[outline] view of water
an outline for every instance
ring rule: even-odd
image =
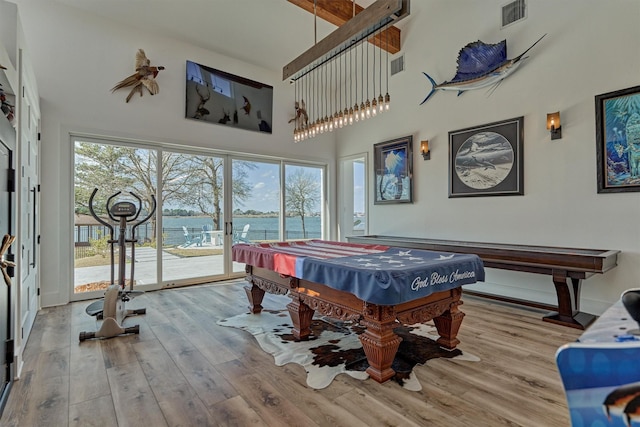
[[[279,240],[279,219],[275,217],[233,217],[233,224],[234,231],[240,232],[247,223],[250,226],[247,238],[250,240]],[[173,244],[184,241],[184,233],[182,227],[186,227],[190,233],[196,233],[202,230],[202,227],[207,223],[213,230],[213,223],[211,219],[207,217],[173,217],[167,216],[163,218],[163,227],[166,244]],[[302,231],[302,222],[300,217],[285,218],[287,233],[284,239],[289,239],[304,238]],[[305,217],[305,222],[306,238],[321,238],[321,217],[313,216],[315,217]]]
[[[193,216],[184,217],[167,216],[163,218],[163,233],[165,245],[177,245],[185,243],[184,226],[191,235],[198,235],[203,229],[203,225],[208,225],[213,231],[213,221],[208,217],[201,216],[197,217]],[[233,217],[233,232],[241,232],[247,223],[250,227],[247,238],[252,241],[279,240],[279,220],[275,217]],[[304,238],[321,238],[321,218],[317,216],[305,217],[306,237],[302,231],[302,222],[300,217],[285,218],[287,232],[284,238],[288,240]],[[151,224],[148,223],[138,228],[137,236],[140,242],[152,237]],[[89,230],[85,227],[80,227],[75,236],[76,242],[88,242],[87,232]],[[93,226],[92,231],[92,239],[98,239],[101,226]],[[362,222],[363,218],[354,218],[353,220]],[[363,222],[359,226],[364,227]]]

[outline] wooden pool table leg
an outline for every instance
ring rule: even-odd
[[[291,292],[290,295],[293,301],[286,305],[293,323],[292,334],[296,340],[307,340],[311,334],[310,325],[315,311],[301,301],[297,293]]]
[[[462,302],[454,302],[451,308],[438,317],[434,317],[433,321],[440,337],[435,341],[444,348],[451,350],[455,348],[460,342],[457,338],[457,334],[460,328],[463,318],[465,314],[458,310],[458,305]]]
[[[380,383],[384,382],[394,376],[395,372],[391,367],[399,346],[402,339],[393,332],[393,328],[397,326],[395,312],[393,306],[382,306],[365,303],[364,316],[360,323],[367,328],[359,337],[368,360],[369,366],[366,371],[372,379]]]
[[[249,302],[249,309],[251,313],[256,314],[261,312],[263,308],[261,304],[265,295],[265,291],[254,284],[251,286],[245,286],[244,288],[248,298]]]

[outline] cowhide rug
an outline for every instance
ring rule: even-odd
[[[291,333],[292,323],[287,310],[264,310],[259,314],[244,313],[227,319],[218,320],[217,324],[244,330],[252,334],[265,352],[273,355],[277,366],[282,366],[288,363],[296,363],[302,365],[307,373],[307,386],[318,390],[327,387],[338,374],[345,373],[355,378],[363,380],[369,377],[365,371],[368,366],[367,359],[357,336],[365,330],[360,325],[322,317],[314,317],[311,324],[312,336],[308,341],[295,341]],[[417,391],[423,389],[413,371],[415,364],[423,365],[428,360],[441,357],[459,360],[476,361],[481,359],[457,348],[451,351],[441,348],[435,341],[438,337],[434,324],[418,324],[408,327],[402,326],[394,330],[403,339],[392,366],[397,373],[392,379],[406,389]]]

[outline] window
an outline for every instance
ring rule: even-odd
[[[163,157],[162,218],[162,231],[161,235],[163,256],[162,269],[162,280],[169,285],[188,282],[200,282],[210,277],[224,274],[223,254],[224,250],[224,178],[225,156],[196,155],[164,151]]]
[[[323,199],[323,168],[288,164],[285,167],[285,219],[284,240],[292,240],[322,238],[322,222],[324,206]]]
[[[135,289],[146,290],[200,283],[237,276],[244,271],[244,265],[231,261],[231,246],[241,242],[266,242],[323,237],[325,204],[324,180],[325,170],[322,166],[292,163],[281,160],[255,160],[201,150],[179,150],[174,146],[151,147],[116,141],[74,137],[75,174],[74,179],[74,268],[73,299],[101,297],[109,284],[119,283],[120,245],[115,242],[112,260],[110,240],[118,239],[120,223],[110,218],[106,210],[120,200],[130,201],[142,210],[139,218],[144,218],[151,207],[152,195],[158,199],[156,213],[136,230],[134,251],[129,241],[124,250],[127,281],[135,268]],[[92,205],[97,216],[111,226],[102,224],[90,212],[89,201],[95,188],[99,189],[93,199]],[[126,225],[126,238],[130,238],[134,221]],[[121,192],[110,201],[110,196]]]
[[[75,140],[74,214],[74,294],[89,292],[103,292],[110,283],[118,283],[119,270],[120,245],[114,244],[111,251],[110,240],[118,239],[120,231],[118,222],[111,220],[107,211],[110,206],[119,201],[127,201],[133,203],[139,212],[139,219],[144,218],[152,206],[152,197],[156,195],[158,151],[148,149]],[[146,263],[137,265],[136,281],[149,285],[157,283],[156,253],[155,246],[157,239],[155,231],[156,216],[152,216],[149,221],[136,228],[136,240],[135,259],[145,258]],[[126,271],[132,268],[132,246],[126,243],[124,257]],[[131,221],[127,221],[126,236],[130,237],[135,220],[131,217]],[[92,207],[98,220],[90,213]],[[112,227],[104,225],[101,221],[105,222]],[[130,277],[129,270],[125,276]]]
[[[348,236],[357,235],[363,235],[368,233],[367,190],[367,155],[364,153],[341,159],[339,172],[340,194],[339,210],[340,214],[339,227],[339,231],[340,239],[344,241]]]

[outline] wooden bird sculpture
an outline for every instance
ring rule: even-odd
[[[151,66],[150,61],[147,57],[143,49],[139,49],[136,54],[135,73],[126,78],[113,87],[111,91],[113,92],[119,89],[132,86],[132,89],[126,99],[127,104],[129,102],[134,93],[138,92],[142,97],[143,93],[143,87],[146,87],[151,95],[159,94],[159,86],[155,78],[158,74],[160,70],[164,70],[165,66]]]
[[[308,115],[306,111],[306,108],[304,100],[299,101],[301,102],[295,101],[294,107],[295,105],[295,116],[287,122],[290,123],[295,122],[296,129],[297,128],[308,125]]]
[[[251,104],[249,100],[244,96],[243,95],[244,103],[242,107],[241,107],[243,111],[244,109],[245,115],[249,115],[251,110]]]

